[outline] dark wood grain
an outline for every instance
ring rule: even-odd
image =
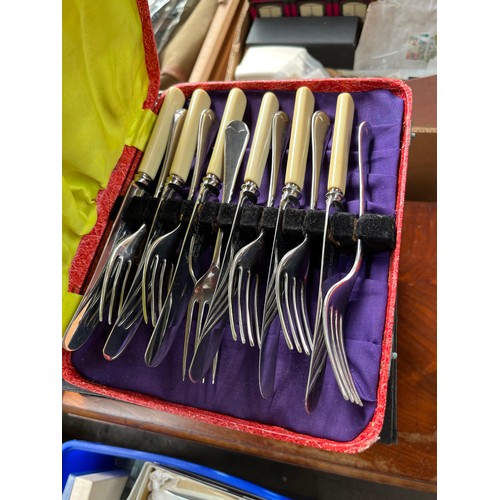
[[[393,445],[375,444],[364,452],[353,455],[329,452],[263,438],[238,431],[234,431],[122,402],[65,391],[62,400],[63,411],[69,414],[173,436],[282,462],[350,477],[435,493],[437,484],[436,433],[437,367],[436,344],[436,288],[437,246],[436,242],[437,212],[436,203],[408,202],[405,209],[398,292],[398,443]]]

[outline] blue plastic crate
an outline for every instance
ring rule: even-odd
[[[63,491],[69,474],[85,472],[92,470],[107,469],[115,468],[115,458],[130,459],[153,462],[166,467],[195,474],[220,483],[251,495],[267,500],[290,500],[290,499],[249,482],[216,470],[204,466],[165,456],[141,451],[85,441],[71,440],[62,444],[62,485]]]

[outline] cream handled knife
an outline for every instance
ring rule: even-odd
[[[163,101],[150,138],[146,146],[143,157],[136,174],[128,189],[111,229],[108,237],[100,256],[92,278],[82,299],[63,337],[63,347],[70,351],[80,348],[87,340],[92,333],[99,320],[98,313],[105,269],[114,248],[117,243],[134,232],[123,219],[123,215],[133,197],[142,196],[147,192],[158,172],[165,150],[176,111],[184,105],[185,97],[181,90],[175,87],[170,87],[167,91]]]
[[[264,309],[261,328],[261,346],[259,362],[259,384],[261,393],[264,398],[270,398],[274,391],[274,382],[278,343],[278,338],[269,339],[268,331],[278,312],[276,298],[276,272],[279,262],[284,254],[293,247],[293,242],[288,241],[282,231],[282,225],[285,209],[290,206],[297,206],[303,185],[309,149],[311,120],[314,112],[315,100],[314,95],[308,87],[302,87],[297,89],[292,119],[289,148],[285,177],[285,183],[282,192],[272,246],[270,262],[265,295]]]

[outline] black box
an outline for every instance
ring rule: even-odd
[[[334,69],[352,69],[354,64],[354,57],[360,31],[360,20],[357,16],[342,17],[296,17],[258,18],[254,19],[246,40],[246,47],[280,45],[304,47],[312,57],[316,59],[326,67]]]

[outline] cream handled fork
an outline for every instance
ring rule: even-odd
[[[316,405],[319,392],[319,382],[326,358],[324,339],[322,315],[323,295],[323,285],[327,255],[331,250],[328,241],[329,234],[328,229],[332,206],[343,211],[343,206],[345,191],[354,114],[354,102],[351,95],[347,93],[342,93],[338,97],[335,116],[328,178],[323,236],[321,251],[321,259],[316,312],[313,337],[313,348],[311,356],[306,390],[305,403],[308,412],[312,411]]]
[[[325,295],[322,310],[322,316],[324,327],[324,336],[330,362],[344,399],[362,406],[363,404],[354,383],[347,359],[343,337],[343,319],[351,293],[359,273],[363,257],[362,246],[362,241],[358,238],[355,259],[351,269],[347,275],[331,287]],[[368,122],[361,122],[358,132],[358,158],[359,180],[359,209],[358,218],[364,214],[365,206],[365,165],[369,157],[369,151],[371,139],[371,130]]]
[[[196,382],[203,379],[217,353],[224,334],[224,328],[214,328],[224,316],[228,308],[227,289],[229,270],[235,254],[241,246],[240,237],[238,226],[242,209],[245,203],[251,202],[255,203],[259,194],[259,190],[268,156],[271,139],[271,129],[273,116],[279,110],[279,103],[277,97],[271,92],[266,92],[263,97],[254,131],[254,135],[246,167],[244,178],[234,216],[221,263],[216,261],[204,278],[200,279],[196,286],[190,303],[186,326],[187,338],[192,319],[192,306],[198,302],[199,308],[196,329],[196,335],[197,341],[189,372],[191,380]],[[209,309],[205,319],[202,315],[205,305]],[[231,148],[231,142],[226,140],[226,148]]]
[[[308,356],[312,347],[312,338],[307,311],[306,288],[310,262],[311,242],[311,236],[306,233],[302,242],[284,255],[279,263],[276,274],[276,295],[278,312],[283,332],[289,338],[293,338],[295,346],[298,352],[304,351]],[[311,189],[309,206],[312,211],[316,209],[321,167],[324,155],[327,135],[330,128],[330,120],[324,112],[316,111],[312,118],[311,129],[312,163]]]
[[[290,244],[289,239],[282,233],[282,222],[286,208],[296,206],[300,197],[304,180],[309,147],[311,119],[314,111],[315,100],[312,91],[307,87],[300,87],[296,93],[292,121],[288,156],[285,177],[285,184],[282,191],[272,246],[264,302],[264,307],[261,330],[261,347],[259,361],[259,384],[261,393],[264,398],[270,398],[274,391],[275,372],[278,350],[278,341],[276,337],[270,339],[268,333],[269,329],[277,314],[276,290],[276,272],[278,264],[283,254],[289,250]],[[293,349],[293,344],[283,331],[289,349]]]
[[[226,229],[219,227],[214,247],[212,259],[210,266],[200,279],[196,282],[187,307],[186,318],[183,363],[183,378],[185,377],[187,348],[196,305],[198,309],[195,330],[195,349],[197,349],[201,336],[201,330],[207,311],[210,306],[220,273],[221,259]],[[226,139],[224,149],[224,178],[222,200],[222,205],[230,202],[239,170],[245,153],[250,133],[246,124],[241,121],[232,121],[226,129]],[[209,365],[211,365],[218,349],[216,349]],[[205,378],[203,373],[199,380]],[[195,275],[191,268],[190,274]]]
[[[193,245],[199,245],[200,236],[196,227],[197,220],[201,209],[210,197],[217,197],[222,183],[225,132],[230,122],[242,119],[246,108],[247,98],[241,89],[233,88],[228,95],[218,132],[205,176],[202,181],[186,230],[179,252],[171,283],[168,288],[167,294],[145,353],[145,361],[148,366],[157,366],[165,357],[173,343],[175,336],[168,333],[169,328],[175,317],[186,312],[186,302],[191,295],[194,288],[194,284],[192,269],[192,255]]]
[[[262,271],[262,263],[265,258],[267,243],[267,232],[262,227],[257,237],[251,242],[243,247],[235,254],[229,270],[227,288],[230,326],[233,339],[237,342],[239,332],[241,341],[244,345],[247,340],[252,348],[256,343],[261,346],[260,323],[263,307],[263,299],[259,293],[260,284],[266,276]],[[273,207],[276,191],[279,172],[288,141],[290,130],[290,123],[288,115],[283,111],[279,111],[273,115],[271,138],[271,169],[266,207],[269,208]],[[236,321],[236,314],[234,310],[234,299],[236,299],[238,323]],[[243,281],[246,285],[244,290]]]

